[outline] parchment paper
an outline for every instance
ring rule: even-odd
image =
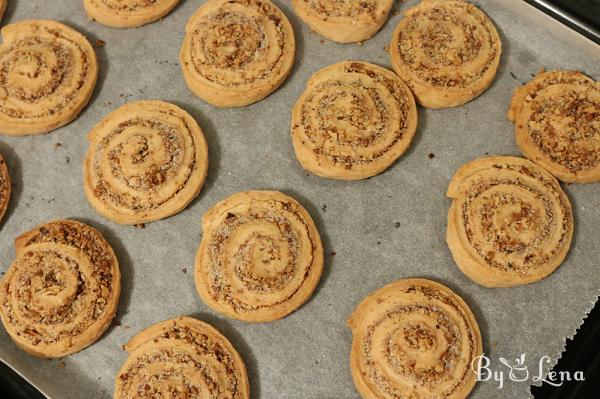
[[[542,68],[580,69],[596,79],[600,79],[600,49],[521,1],[476,1],[494,21],[503,39],[503,58],[495,82],[481,97],[461,107],[444,110],[419,110],[419,128],[410,150],[385,173],[365,181],[343,182],[324,179],[305,173],[296,161],[291,143],[289,127],[291,109],[310,75],[326,65],[346,59],[368,60],[389,67],[386,47],[403,11],[417,1],[396,4],[397,12],[374,38],[362,44],[338,45],[310,32],[293,13],[288,1],[276,0],[294,25],[298,49],[295,67],[286,83],[265,101],[240,109],[218,109],[203,102],[188,92],[177,61],[186,21],[203,1],[185,0],[162,21],[137,29],[119,30],[88,21],[80,0],[11,0],[3,24],[30,18],[57,18],[85,33],[93,43],[98,38],[107,43],[97,50],[100,63],[100,80],[89,106],[75,122],[48,135],[18,138],[0,137],[0,150],[8,162],[15,186],[8,216],[0,228],[0,270],[5,271],[14,259],[13,238],[39,223],[57,218],[76,218],[101,230],[115,249],[121,264],[123,289],[116,322],[95,345],[62,360],[39,360],[18,349],[0,327],[0,357],[52,398],[111,398],[114,377],[126,356],[120,347],[140,330],[156,322],[181,315],[192,315],[213,324],[233,342],[247,363],[254,398],[357,398],[349,368],[351,333],[344,323],[357,303],[370,292],[396,279],[419,276],[435,279],[457,291],[474,310],[484,338],[484,348],[499,369],[498,356],[512,360],[524,353],[531,374],[536,374],[540,357],[548,355],[554,363],[599,294],[600,280],[598,238],[600,222],[600,184],[564,186],[574,206],[576,227],[572,248],[566,262],[548,278],[532,285],[507,289],[487,289],[474,284],[456,268],[444,239],[449,200],[444,196],[450,177],[461,164],[486,154],[519,154],[505,111],[513,89]],[[200,241],[200,216],[215,202],[232,193],[252,189],[278,189],[300,200],[317,222],[327,252],[325,274],[312,299],[291,316],[273,323],[251,324],[230,320],[214,313],[198,298],[193,281],[194,254]],[[141,99],[162,99],[182,106],[198,119],[208,140],[210,153],[209,177],[199,197],[183,212],[166,220],[149,224],[143,229],[114,224],[95,213],[85,199],[82,186],[82,163],[87,146],[86,134],[105,114],[126,102]],[[530,382],[506,382],[501,390],[492,382],[477,383],[472,398],[528,398]]]

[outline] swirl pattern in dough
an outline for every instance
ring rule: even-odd
[[[311,77],[304,92],[297,101],[293,110],[291,123],[292,139],[296,155],[303,168],[320,176],[337,179],[353,180],[366,178],[382,172],[398,159],[408,148],[415,133],[417,124],[417,111],[414,99],[408,87],[391,71],[370,63],[353,61],[346,61],[323,68]]]
[[[262,99],[278,88],[288,76],[294,61],[295,53],[295,41],[292,27],[285,15],[270,0],[208,0],[190,19],[186,27],[186,34],[180,53],[180,59],[185,79],[190,90],[207,102],[220,107],[233,107],[249,105]]]
[[[95,342],[109,326],[116,313],[121,288],[119,266],[113,250],[98,231],[80,222],[69,220],[58,220],[39,226],[17,238],[15,242],[17,256],[2,280],[0,295],[0,314],[4,327],[17,345],[30,354],[45,358],[55,358],[74,353]]]
[[[47,133],[69,123],[75,119],[91,98],[97,79],[98,67],[95,52],[86,38],[78,32],[56,21],[44,20],[27,20],[4,26],[1,31],[3,42],[0,48],[0,134],[21,135]]]
[[[448,288],[433,281],[422,279],[403,279],[387,285],[368,296],[355,309],[348,322],[353,336],[350,362],[354,383],[361,396],[366,399],[429,398],[466,398],[476,383],[476,375],[472,370],[472,362],[482,354],[482,342],[479,328],[474,316],[467,304],[456,294]]]
[[[298,308],[311,296],[319,281],[323,268],[323,248],[319,234],[310,215],[297,201],[279,192],[271,191],[250,191],[231,195],[212,207],[203,217],[203,237],[196,256],[195,279],[197,289],[203,301],[215,310],[232,318],[253,322],[271,321],[284,317]]]
[[[328,39],[342,43],[359,42],[369,39],[383,26],[394,3],[395,0],[292,0],[292,4],[297,15],[313,30]]]
[[[158,20],[168,14],[179,2],[179,0],[83,0],[84,7],[88,16],[92,19],[104,25],[119,28],[123,28],[138,27]]]
[[[137,334],[124,348],[128,353],[128,357],[116,377],[114,399],[149,398],[202,398],[249,399],[249,382],[244,362],[230,342],[217,330],[210,325],[190,317],[178,317],[178,318],[157,323]]]
[[[160,101],[139,101],[126,104],[106,116],[88,135],[90,145],[84,164],[84,185],[86,196],[93,207],[104,216],[118,223],[133,224],[155,221],[180,212],[199,194],[207,173],[208,163],[208,148],[202,131],[192,116],[182,109],[172,104]]]
[[[600,84],[578,72],[566,71],[555,71],[540,74],[529,83],[516,91],[509,112],[509,117],[514,118],[517,144],[524,155],[547,170],[559,179],[566,182],[587,183],[600,181]]]
[[[462,166],[452,178],[447,194],[453,201],[448,214],[447,242],[455,261],[464,274],[477,283],[489,287],[506,287],[532,283],[549,275],[563,262],[569,249],[573,232],[573,216],[569,200],[554,177],[546,171],[529,160],[516,157],[497,156],[477,159]]]
[[[11,181],[9,172],[7,166],[6,162],[0,153],[0,222],[1,222],[7,210],[10,201],[11,189]]]
[[[424,0],[418,5],[406,11],[405,16],[400,22],[393,34],[390,50],[391,59],[393,68],[412,90],[418,102],[427,108],[443,108],[461,105],[480,95],[493,81],[499,64],[501,53],[501,40],[495,27],[488,17],[474,5],[458,0]]]

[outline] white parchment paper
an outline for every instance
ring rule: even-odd
[[[357,303],[370,292],[396,279],[419,276],[441,281],[463,296],[476,314],[493,367],[500,368],[499,356],[512,360],[524,353],[531,374],[537,374],[540,357],[549,356],[553,364],[599,294],[600,282],[598,234],[600,223],[600,184],[564,186],[574,206],[576,227],[572,248],[566,262],[548,278],[532,285],[507,289],[487,289],[474,284],[457,269],[445,242],[446,217],[450,201],[444,196],[450,177],[461,164],[486,154],[519,154],[505,111],[514,88],[531,78],[540,68],[580,69],[596,79],[600,78],[600,49],[518,0],[476,1],[494,21],[503,39],[503,57],[495,82],[481,97],[461,107],[437,111],[419,108],[419,128],[410,150],[385,173],[365,181],[347,182],[328,180],[304,173],[294,156],[289,129],[291,109],[310,75],[326,65],[346,59],[366,60],[389,67],[389,57],[384,50],[403,11],[417,1],[396,4],[395,13],[376,37],[362,44],[339,45],[310,32],[294,14],[288,1],[276,0],[294,25],[298,50],[293,73],[280,89],[263,101],[244,108],[218,110],[188,92],[177,61],[186,21],[204,1],[183,0],[167,18],[145,27],[124,30],[109,28],[88,20],[80,0],[12,0],[2,24],[33,18],[54,18],[84,32],[92,42],[99,38],[107,43],[99,49],[100,80],[90,104],[76,121],[48,135],[16,138],[0,137],[0,152],[6,157],[15,184],[7,219],[0,226],[0,270],[5,271],[14,259],[13,238],[40,223],[57,218],[74,218],[88,223],[102,231],[114,248],[121,264],[123,289],[116,322],[97,343],[79,353],[60,360],[39,360],[18,349],[0,327],[0,357],[52,398],[111,398],[114,377],[126,356],[120,347],[140,330],[156,322],[181,315],[191,315],[212,323],[230,339],[241,353],[249,370],[253,398],[357,398],[349,368],[351,333],[344,323]],[[323,237],[327,256],[324,276],[312,299],[297,312],[280,321],[264,324],[248,324],[227,319],[211,311],[197,296],[193,280],[194,255],[201,237],[200,217],[213,203],[232,193],[252,189],[278,189],[298,199],[313,216]],[[180,105],[197,118],[208,140],[210,156],[209,177],[199,197],[182,213],[142,229],[114,224],[95,213],[85,199],[82,186],[82,163],[87,146],[86,133],[110,111],[130,100],[161,99]],[[528,398],[531,379],[526,382],[505,381],[501,390],[496,382],[478,382],[472,398]]]

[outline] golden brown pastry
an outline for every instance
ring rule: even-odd
[[[0,315],[4,326],[10,336],[19,347],[35,356],[45,358],[58,358],[77,352],[95,342],[108,327],[115,316],[121,288],[119,266],[113,250],[98,231],[87,225],[73,220],[57,220],[39,226],[15,239],[16,258],[2,279],[0,295]]]
[[[5,161],[1,153],[0,155],[0,222],[1,222],[7,210],[10,201],[11,187],[11,181],[9,172]]]
[[[0,134],[13,135],[21,135],[46,133],[68,124],[76,118],[88,102],[96,85],[98,68],[95,52],[85,37],[78,32],[58,22],[49,20],[27,20],[5,26],[0,30],[4,41],[0,47]]]
[[[505,287],[533,283],[552,273],[564,260],[569,249],[573,232],[573,218],[571,206],[568,198],[552,175],[532,162],[523,158],[503,156],[494,156],[476,159],[462,166],[453,177],[448,188],[447,196],[453,199],[448,216],[447,242],[455,261],[464,274],[477,283],[489,287]]]
[[[296,155],[303,168],[320,176],[337,179],[353,180],[366,178],[378,174],[387,168],[406,151],[415,133],[417,124],[417,111],[414,99],[409,89],[395,74],[388,70],[370,63],[354,61],[345,61],[327,67],[319,71],[311,77],[304,92],[297,101],[293,110],[291,123],[292,139]]]
[[[202,223],[203,237],[196,256],[195,279],[197,289],[203,301],[216,311],[233,318],[251,322],[262,322],[280,319],[297,309],[311,296],[319,281],[323,268],[323,249],[320,237],[313,220],[305,209],[294,199],[275,191],[250,191],[231,195],[215,205],[204,215]]]
[[[394,1],[395,0],[292,0],[292,4],[297,15],[313,30],[328,39],[343,43],[360,42],[373,37],[386,21]]]
[[[516,90],[508,112],[508,117],[515,122],[516,141],[522,153],[527,157],[543,167],[559,179],[566,182],[587,183],[600,181],[600,84],[578,72],[572,71],[553,71],[539,74],[528,84]]]
[[[418,102],[425,107],[437,109],[461,105],[480,95],[493,81],[499,64],[501,53],[501,41],[494,25],[482,11],[472,4],[457,0],[424,0],[418,5],[409,9],[393,33],[391,44],[389,49],[393,68],[412,90]]]
[[[83,0],[84,7],[89,18],[105,25],[118,28],[138,27],[158,20],[166,15],[178,4],[179,0]]]
[[[221,107],[234,107],[243,106],[259,101],[276,90],[287,77],[293,64],[295,55],[295,41],[292,27],[285,15],[270,0],[207,0],[187,22],[185,38],[180,53],[180,60],[186,82],[191,91],[208,103]]]
[[[474,316],[467,304],[456,294],[445,286],[426,279],[403,279],[387,285],[371,294],[358,305],[348,321],[353,337],[350,362],[354,383],[361,396],[366,399],[427,398],[442,398],[457,399],[466,398],[476,383],[476,376],[472,368],[473,361],[482,354],[482,341],[479,328]]]
[[[84,189],[90,204],[105,217],[121,224],[137,224],[159,220],[180,212],[199,194],[207,173],[208,163],[208,148],[202,131],[192,116],[177,106],[161,101],[139,101],[126,104],[106,116],[88,135],[90,145],[84,163]]]
[[[137,334],[124,348],[128,353],[128,357],[115,379],[114,399],[149,398],[207,398],[248,399],[250,395],[248,377],[243,360],[227,338],[210,325],[190,317],[180,317],[155,324]]]

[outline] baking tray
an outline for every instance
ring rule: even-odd
[[[345,323],[356,304],[370,292],[396,279],[418,276],[436,279],[458,292],[474,310],[482,331],[485,349],[496,368],[499,356],[512,360],[524,353],[532,375],[537,373],[540,357],[549,356],[548,370],[561,354],[566,337],[572,336],[600,292],[598,229],[600,222],[600,184],[564,186],[574,206],[576,227],[572,248],[566,262],[547,279],[529,286],[492,290],[474,284],[456,268],[445,242],[446,217],[450,201],[444,196],[450,177],[462,163],[487,154],[518,154],[512,126],[504,115],[514,88],[531,78],[540,68],[580,69],[596,79],[600,78],[600,47],[520,0],[475,1],[494,21],[503,39],[503,56],[496,80],[479,98],[461,107],[443,110],[419,110],[419,127],[412,146],[400,160],[379,176],[364,181],[348,182],[328,180],[303,172],[295,158],[289,131],[291,109],[310,75],[326,65],[349,58],[390,66],[385,49],[402,12],[417,1],[399,2],[388,22],[376,36],[363,44],[338,45],[308,31],[294,14],[288,1],[274,0],[289,17],[295,30],[298,50],[294,70],[280,89],[263,101],[241,109],[217,109],[188,92],[177,61],[186,21],[204,1],[184,0],[165,19],[145,27],[126,30],[113,29],[88,21],[80,0],[12,0],[3,24],[29,18],[54,18],[85,32],[91,41],[102,40],[107,44],[99,49],[100,80],[90,104],[76,121],[50,134],[36,137],[0,137],[0,148],[13,174],[14,188],[10,209],[0,229],[0,269],[5,271],[14,258],[13,238],[41,222],[58,218],[76,218],[100,229],[113,246],[121,263],[123,290],[116,321],[95,345],[64,359],[40,360],[23,353],[0,328],[0,357],[49,397],[111,398],[114,376],[127,356],[120,347],[140,330],[156,322],[181,315],[192,315],[213,324],[233,342],[247,363],[253,398],[357,398],[349,368],[351,334]],[[194,255],[201,237],[200,217],[213,204],[231,193],[252,189],[278,189],[300,200],[316,221],[325,245],[326,263],[323,279],[311,300],[289,317],[272,323],[248,324],[219,316],[198,299],[193,280]],[[207,181],[199,197],[187,209],[172,218],[146,225],[144,229],[114,224],[95,213],[86,201],[82,186],[82,163],[87,146],[86,134],[105,114],[126,102],[140,99],[160,99],[177,103],[197,118],[209,143],[210,165]],[[495,382],[478,383],[472,396],[485,398],[528,397],[531,380],[522,382],[505,381],[501,390]]]

